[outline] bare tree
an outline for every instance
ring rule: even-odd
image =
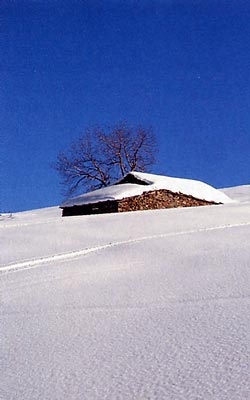
[[[140,126],[134,128],[123,122],[110,128],[105,129],[101,127],[88,128],[82,136],[74,143],[73,143],[68,151],[60,153],[54,166],[62,178],[62,183],[67,190],[67,194],[71,194],[77,191],[81,186],[88,190],[97,189],[110,184],[125,175],[130,171],[137,170],[144,172],[148,170],[155,162],[156,145],[156,139],[151,127],[147,128]]]

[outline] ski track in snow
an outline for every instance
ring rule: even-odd
[[[6,221],[6,231],[1,231],[3,255],[0,271],[1,288],[0,341],[2,345],[0,400],[140,400],[250,400],[249,366],[250,352],[249,332],[250,294],[249,286],[250,272],[248,239],[250,223],[250,205],[239,205],[211,207],[163,212],[126,214],[84,218],[74,217],[66,219],[53,218],[55,210],[25,214]]]
[[[162,238],[179,236],[184,235],[193,234],[210,231],[220,230],[240,227],[245,226],[249,226],[250,222],[243,222],[245,223],[232,224],[220,225],[212,227],[202,228],[193,230],[189,230],[177,232],[172,232],[145,236],[134,239],[130,239],[106,244],[69,252],[56,254],[48,256],[35,258],[27,260],[20,261],[15,263],[7,264],[0,267],[0,274],[2,275],[8,273],[18,272],[31,269],[37,268],[49,263],[56,261],[64,261],[73,259],[78,258],[90,253],[115,247],[123,245],[131,244],[154,239],[158,239]]]

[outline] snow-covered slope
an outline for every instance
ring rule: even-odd
[[[59,208],[54,208],[2,216],[0,223],[1,246],[0,287],[0,345],[1,365],[0,400],[93,400],[114,399],[223,400],[248,400],[250,396],[249,370],[250,350],[250,249],[249,245],[250,227],[250,201],[219,206],[149,211],[61,218]]]
[[[221,191],[232,199],[239,202],[250,202],[250,185],[241,185],[243,186],[238,186],[234,187],[221,189]]]
[[[117,200],[136,195],[140,195],[145,192],[161,189],[166,189],[176,193],[180,192],[180,193],[193,196],[199,199],[225,204],[233,202],[227,195],[207,184],[200,181],[188,179],[178,178],[138,172],[133,171],[128,174],[147,184],[141,185],[142,184],[129,183],[117,184],[81,195],[68,200],[62,203],[61,207],[68,207],[110,200]]]

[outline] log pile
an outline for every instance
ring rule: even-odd
[[[180,193],[175,193],[164,189],[160,189],[162,190],[158,190],[147,192],[145,192],[141,195],[125,198],[121,200],[118,200],[118,212],[135,211],[140,210],[161,209],[168,208],[189,207],[220,204],[218,203],[212,202],[195,198],[195,197],[187,195]]]

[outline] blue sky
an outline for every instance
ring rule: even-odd
[[[157,0],[153,1],[119,0],[48,0],[2,0],[0,4],[0,38],[1,60],[0,88],[1,184],[0,211],[4,212],[25,210],[60,204],[63,199],[59,177],[50,166],[55,160],[59,151],[64,150],[91,124],[114,124],[121,120],[153,127],[158,139],[159,147],[158,162],[152,172],[175,176],[202,180],[216,187],[250,184],[250,2],[242,0]]]

